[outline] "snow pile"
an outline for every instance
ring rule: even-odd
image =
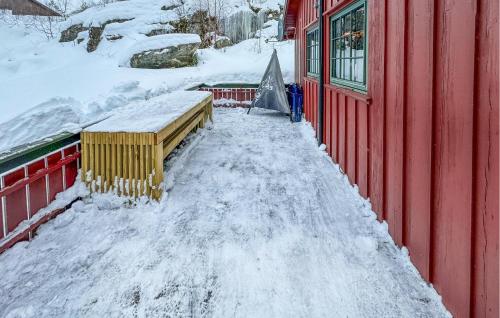
[[[87,9],[75,15],[70,16],[65,22],[61,24],[61,28],[64,29],[76,24],[82,24],[85,26],[98,26],[106,23],[107,21],[121,19],[133,19],[138,16],[151,16],[151,12],[159,11],[159,5],[156,1],[144,0],[130,0],[128,1],[121,1],[108,4],[105,6],[95,6]]]
[[[100,122],[85,129],[85,131],[94,132],[157,132],[171,123],[212,94],[208,92],[196,91],[177,91],[172,93],[153,98],[146,101],[132,103],[122,109],[110,117]]]
[[[18,244],[0,256],[2,275],[0,282],[0,317],[228,317],[438,317],[450,317],[435,290],[424,282],[406,255],[392,241],[385,225],[378,223],[369,203],[363,199],[323,151],[319,152],[311,126],[303,123],[290,123],[289,118],[266,110],[256,109],[249,115],[242,109],[218,109],[214,113],[216,123],[210,130],[206,129],[167,163],[167,171],[177,171],[168,191],[160,203],[140,201],[133,203],[110,194],[92,195],[40,228],[34,240]]]

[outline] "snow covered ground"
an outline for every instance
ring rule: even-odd
[[[147,16],[142,19],[137,18],[128,22],[111,24],[106,27],[105,32],[120,32],[130,36],[116,42],[101,41],[96,51],[88,54],[83,44],[67,43],[59,43],[58,39],[48,40],[41,34],[31,29],[6,23],[0,20],[0,38],[2,42],[0,46],[0,153],[13,147],[64,131],[77,132],[86,124],[107,116],[112,112],[136,100],[142,100],[168,92],[183,89],[200,83],[241,82],[259,83],[274,48],[278,51],[284,77],[286,82],[293,82],[293,42],[265,43],[265,39],[277,35],[277,23],[263,30],[261,39],[250,39],[228,48],[218,50],[211,48],[198,50],[199,65],[195,67],[157,70],[135,69],[124,66],[124,58],[135,45],[141,45],[140,40],[147,39],[145,35],[137,35],[141,28],[141,24],[150,28],[144,20]],[[162,5],[154,1],[148,1],[158,7]],[[114,5],[130,3],[127,1],[114,3]],[[172,17],[162,17],[168,20]]]
[[[290,123],[288,118],[273,112],[255,109],[248,115],[241,109],[215,109],[215,125],[195,136],[167,164],[167,191],[160,203],[139,202],[133,205],[111,195],[94,195],[74,204],[72,208],[40,228],[35,240],[18,244],[0,256],[0,317],[335,317],[449,317],[435,291],[422,280],[405,253],[396,247],[388,234],[386,225],[377,222],[368,202],[362,199],[324,152],[318,149],[310,125]]]

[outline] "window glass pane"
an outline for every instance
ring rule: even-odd
[[[341,76],[341,61],[340,59],[336,59],[335,62],[335,73],[334,73],[336,78],[340,78]]]
[[[351,60],[349,59],[345,59],[342,61],[343,71],[342,76],[341,74],[342,79],[349,80],[350,78],[350,74]]]
[[[346,36],[342,38],[344,45],[344,57],[351,57],[351,45],[350,36]]]
[[[356,51],[354,55],[359,57],[363,56],[365,36],[364,32],[365,26],[365,16],[364,7],[357,9],[353,14],[354,18],[353,29],[353,35],[352,39],[353,49]]]
[[[343,36],[345,32],[345,17],[341,17],[339,20],[340,24],[340,36]]]
[[[364,59],[362,58],[356,58],[358,59],[353,59],[353,81],[361,83],[364,83]]]
[[[365,43],[364,33],[363,31],[359,31],[355,33],[354,32],[352,42],[353,40],[353,49],[355,52],[354,56],[356,56],[360,57],[364,56],[364,41]]]
[[[339,39],[339,57],[344,58],[346,57],[346,44],[345,39],[344,37]]]
[[[351,30],[351,14],[347,14],[344,18],[345,19],[344,24],[345,22],[345,27],[343,35],[346,36],[348,36],[350,34]]]
[[[352,29],[354,32],[359,31],[364,31],[365,15],[365,11],[364,7],[360,7],[353,12],[353,20]]]

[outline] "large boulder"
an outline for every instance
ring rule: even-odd
[[[95,51],[102,38],[102,34],[104,30],[104,26],[101,26],[97,27],[91,27],[89,31],[89,39],[87,45],[87,52],[91,52]]]
[[[196,65],[197,61],[196,50],[200,47],[201,41],[199,36],[195,34],[168,34],[152,37],[139,43],[130,50],[129,55],[131,55],[130,62],[130,66],[134,68],[160,69],[161,68],[176,68]]]
[[[226,36],[217,36],[215,40],[214,46],[217,50],[218,49],[230,46],[233,44],[230,38]]]
[[[86,31],[90,28],[84,27],[83,24],[77,24],[71,26],[65,30],[61,31],[61,36],[59,42],[71,42],[75,40],[80,32]]]

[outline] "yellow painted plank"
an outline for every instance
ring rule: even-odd
[[[140,196],[144,194],[144,191],[143,186],[144,188],[145,173],[144,168],[145,170],[145,161],[144,163],[145,157],[145,153],[144,155],[145,149],[144,144],[145,144],[144,140],[145,136],[144,134],[141,134],[137,137],[139,137],[139,146],[140,144],[139,151],[139,162],[140,166],[139,173],[139,179],[140,181],[139,186],[140,190],[139,195]]]
[[[115,180],[117,180],[116,163],[117,156],[116,149],[117,145],[116,134],[114,133],[110,135],[111,140],[110,144],[111,148],[111,177],[112,187],[118,194],[117,190],[117,185]]]
[[[146,195],[150,196],[151,192],[150,191],[149,177],[151,173],[151,154],[150,156],[151,148],[151,135],[147,135],[145,141],[145,181],[146,187],[145,185]]]
[[[129,157],[128,163],[128,167],[129,187],[129,196],[132,196],[134,193],[134,187],[133,178],[134,168],[133,151],[134,151],[132,141],[131,143],[132,134],[128,134],[126,135],[128,146],[129,144],[128,151],[128,159]]]
[[[111,182],[111,155],[110,134],[106,134],[104,135],[105,141],[105,163],[106,169],[105,173],[106,177],[106,182],[105,191],[109,191],[110,190],[112,185]]]

